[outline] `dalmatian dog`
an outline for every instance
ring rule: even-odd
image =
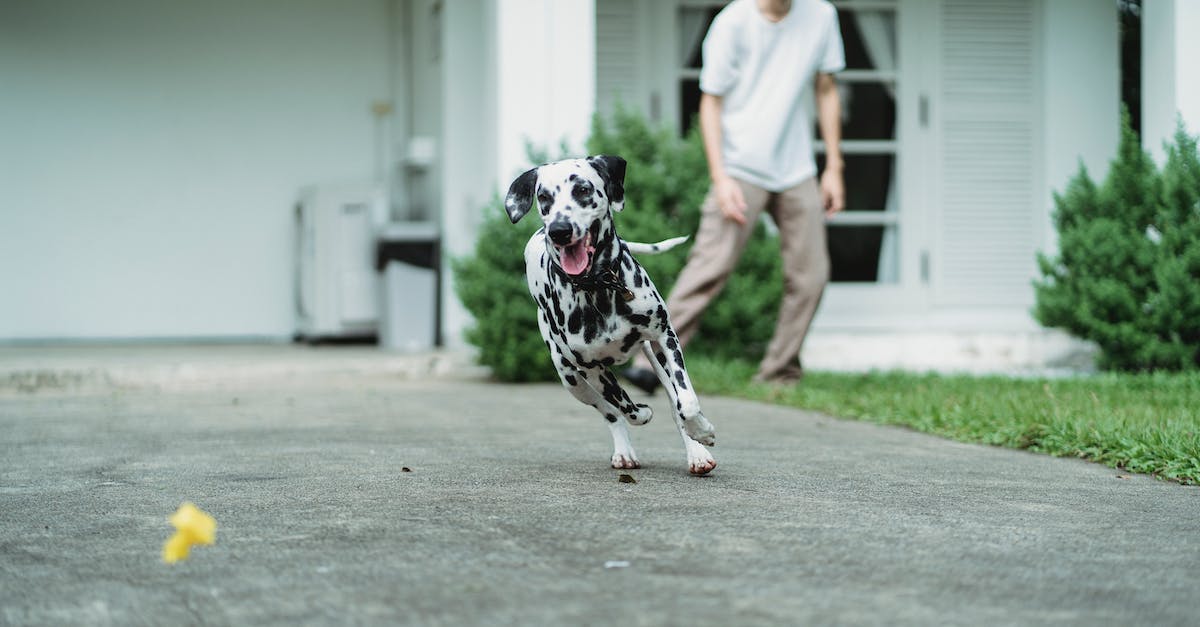
[[[687,372],[680,343],[670,323],[663,299],[632,253],[649,254],[667,250],[688,239],[684,236],[650,244],[623,241],[615,232],[612,213],[623,210],[626,160],[615,156],[597,156],[546,164],[526,171],[511,184],[505,199],[505,210],[514,225],[537,203],[544,226],[533,235],[524,250],[528,287],[538,306],[539,329],[564,386],[581,402],[595,408],[607,421],[613,440],[612,468],[624,469],[641,467],[625,424],[642,425],[652,419],[651,407],[632,401],[609,368],[627,362],[639,348],[647,354],[673,405],[675,421],[684,442],[689,473],[704,476],[717,466],[707,447],[716,444],[713,427],[700,410],[699,402]]]

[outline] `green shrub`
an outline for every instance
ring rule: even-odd
[[[504,203],[498,197],[489,204],[487,215],[480,225],[474,255],[452,261],[456,291],[465,308],[475,317],[475,323],[464,332],[466,341],[479,348],[479,363],[490,367],[498,379],[516,382],[553,380],[556,375],[538,331],[535,305],[528,293],[523,254],[524,247],[531,234],[542,225],[535,215],[513,226],[502,209]]]
[[[1044,326],[1061,327],[1076,336],[1094,341],[1101,349],[1100,367],[1126,371],[1195,369],[1200,366],[1200,205],[1200,167],[1196,139],[1188,135],[1180,122],[1173,144],[1167,147],[1168,159],[1161,173],[1141,147],[1124,111],[1119,151],[1102,186],[1097,187],[1083,167],[1062,195],[1055,194],[1054,222],[1059,234],[1059,256],[1037,255],[1043,280],[1035,282],[1035,316]]]
[[[491,368],[495,377],[507,381],[553,380],[556,376],[536,325],[536,309],[526,287],[522,254],[526,241],[541,224],[534,212],[515,226],[510,224],[498,197],[486,207],[474,253],[452,263],[458,295],[476,322],[466,333],[466,340],[479,348],[479,362]],[[625,210],[614,215],[618,234],[628,241],[655,242],[682,234],[695,235],[701,206],[709,185],[707,167],[698,130],[681,139],[669,130],[652,128],[640,115],[619,107],[609,120],[596,115],[586,149],[588,154],[616,154],[627,160]],[[689,352],[717,357],[760,358],[772,332],[782,289],[777,242],[760,224],[723,293],[709,308]],[[662,294],[667,295],[685,261],[689,244],[663,254],[638,257]],[[540,163],[550,159],[531,150],[531,162]]]

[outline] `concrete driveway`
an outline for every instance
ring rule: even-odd
[[[0,387],[0,624],[394,624],[445,625],[1112,624],[1195,625],[1200,619],[1200,490],[1077,461],[955,443],[911,432],[741,401],[704,396],[702,404],[718,429],[717,471],[705,478],[687,476],[681,444],[659,395],[654,422],[632,430],[644,466],[625,484],[607,464],[611,449],[603,420],[553,385],[508,386],[452,374],[404,378],[336,369],[225,380],[213,376],[181,386]],[[184,499],[195,502],[219,521],[216,546],[196,548],[187,562],[166,566],[159,553],[170,531],[166,518]]]

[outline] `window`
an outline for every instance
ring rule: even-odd
[[[846,209],[827,225],[833,282],[890,284],[899,281],[899,212],[896,174],[899,151],[896,139],[896,92],[899,75],[895,0],[846,0],[836,3],[848,67],[837,76],[842,105],[842,148],[845,158]],[[678,47],[676,59],[680,130],[686,132],[692,128],[698,111],[702,40],[723,3],[684,1],[680,6],[678,16]],[[817,141],[818,167],[824,169],[823,144]],[[814,121],[814,138],[821,138]]]

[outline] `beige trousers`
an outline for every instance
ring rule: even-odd
[[[738,261],[762,211],[768,211],[779,228],[784,281],[784,291],[775,330],[759,368],[758,376],[763,378],[795,376],[801,373],[799,357],[803,343],[829,278],[830,266],[827,247],[823,204],[816,179],[811,178],[795,187],[776,193],[739,181],[747,206],[745,226],[723,217],[711,187],[702,209],[702,216],[693,247],[668,299],[669,316],[681,342],[686,345],[699,328],[701,316],[713,298],[719,294]]]

